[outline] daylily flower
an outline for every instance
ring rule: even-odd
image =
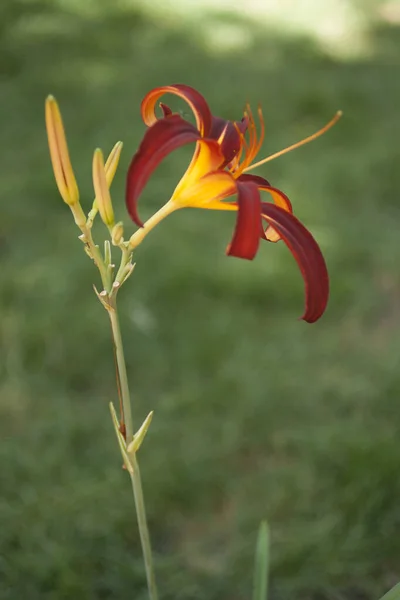
[[[311,234],[293,214],[292,206],[287,196],[262,177],[248,174],[248,171],[319,136],[337,121],[340,112],[320,131],[306,139],[257,163],[253,162],[263,143],[264,129],[262,111],[258,109],[260,131],[258,135],[254,117],[248,104],[242,120],[234,122],[213,116],[205,99],[199,92],[188,86],[179,84],[152,89],[145,97],[141,106],[141,115],[148,128],[130,165],[127,178],[126,199],[129,214],[137,226],[145,228],[132,236],[132,248],[143,235],[169,213],[179,208],[186,207],[237,211],[237,219],[234,234],[227,250],[228,255],[252,260],[255,256],[261,239],[275,242],[282,239],[296,259],[305,283],[306,307],[302,319],[312,323],[322,315],[326,307],[329,293],[329,280],[325,262],[318,245]],[[196,143],[193,157],[189,166],[166,205],[144,225],[138,216],[137,205],[139,197],[150,176],[163,159],[172,151],[189,143]],[[180,97],[189,104],[195,117],[196,127],[175,113],[166,105],[160,102],[162,116],[158,119],[154,111],[158,102],[166,92]],[[261,201],[260,191],[268,192],[273,203]],[[226,200],[233,195],[237,196],[236,200]]]

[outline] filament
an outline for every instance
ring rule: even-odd
[[[323,127],[315,133],[292,145],[269,156],[243,169],[243,172],[249,171],[259,166],[289,152],[302,146],[318,138],[335,125],[342,115],[342,111],[337,111],[334,117]]]

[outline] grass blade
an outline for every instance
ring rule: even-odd
[[[400,583],[396,585],[383,596],[380,600],[400,600]]]
[[[267,600],[269,563],[269,529],[266,521],[262,521],[259,529],[256,548],[255,559],[255,563],[253,589],[253,600]],[[386,599],[384,600],[398,600],[393,598]]]

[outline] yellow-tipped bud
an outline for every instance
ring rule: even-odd
[[[123,224],[122,222],[117,222],[119,223],[116,223],[112,230],[111,234],[112,238],[112,243],[114,246],[118,246],[123,239],[123,235],[124,231]]]
[[[121,153],[123,145],[122,141],[118,141],[114,146],[106,161],[105,166],[106,178],[108,186],[110,188],[117,169]]]
[[[51,160],[56,181],[60,194],[65,202],[71,206],[79,202],[79,191],[70,160],[66,138],[61,115],[57,102],[53,96],[49,96],[46,100],[45,107],[45,119]]]
[[[103,155],[102,151],[100,149],[96,149],[93,158],[93,182],[96,199],[95,201],[102,220],[108,227],[113,226],[115,221],[111,198],[107,181]]]
[[[122,141],[118,141],[114,146],[107,159],[105,166],[106,178],[109,189],[110,188],[118,166],[119,160],[123,145]],[[93,203],[92,209],[89,214],[89,221],[92,223],[98,211],[98,208],[96,198]]]

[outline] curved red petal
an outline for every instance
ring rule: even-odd
[[[189,86],[181,84],[174,84],[174,85],[158,87],[153,89],[146,95],[141,104],[141,113],[143,120],[147,126],[153,125],[157,120],[155,109],[156,104],[160,97],[167,93],[179,96],[188,103],[192,110],[196,119],[197,126],[202,136],[207,136],[211,127],[212,117],[210,109],[204,97],[196,90]]]
[[[252,183],[243,183],[237,182],[238,198],[238,212],[235,230],[231,243],[226,251],[228,255],[252,260],[256,254],[259,246],[261,221],[261,202],[259,192],[257,186]]]
[[[275,205],[279,206],[288,212],[293,213],[292,205],[288,197],[280,190],[270,185],[270,184],[267,180],[260,176],[244,174],[237,179],[240,181],[253,181],[262,190],[270,193],[275,204]],[[262,230],[261,237],[271,242],[277,242],[282,238],[277,231],[269,225],[264,232],[264,227]]]
[[[262,216],[279,234],[288,247],[296,260],[302,274],[305,283],[306,305],[302,319],[310,323],[314,322],[320,318],[324,312],[328,301],[329,293],[329,278],[325,261],[317,243],[311,234],[295,216],[281,208],[270,203],[261,203],[261,210]]]
[[[144,226],[137,213],[137,205],[138,199],[151,174],[163,159],[172,151],[186,144],[197,141],[200,137],[199,133],[195,127],[183,119],[178,115],[172,115],[158,121],[151,127],[146,132],[140,145],[129,166],[126,185],[126,203],[128,211],[133,221],[139,226]]]
[[[242,143],[241,137],[239,131],[231,121],[218,117],[212,117],[212,125],[208,137],[218,141],[225,159],[223,166],[224,167],[229,164],[238,153],[241,147]]]
[[[243,174],[238,177],[238,181],[247,182],[251,182],[255,183],[259,187],[263,188],[264,187],[271,187],[271,184],[264,178],[260,176],[249,174]]]

